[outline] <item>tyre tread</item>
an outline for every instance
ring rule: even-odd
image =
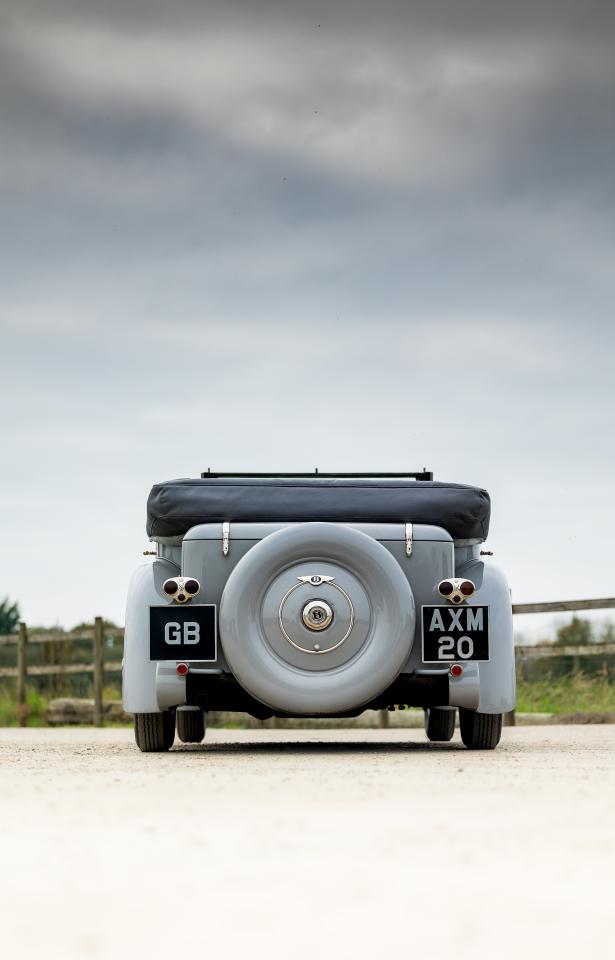
[[[143,713],[135,714],[134,720],[135,738],[137,745],[142,752],[163,752],[169,750],[173,743],[175,730],[175,720],[171,711],[165,711],[161,713]]]
[[[425,731],[428,739],[432,742],[446,742],[451,740],[454,734],[455,728],[456,711],[453,709],[445,710],[441,708],[433,707],[425,710]]]
[[[495,749],[501,739],[502,723],[502,714],[489,714],[460,708],[460,730],[463,743],[469,749]]]
[[[180,740],[185,743],[200,743],[204,739],[205,733],[205,720],[203,710],[183,710],[179,709],[176,715],[177,733]]]

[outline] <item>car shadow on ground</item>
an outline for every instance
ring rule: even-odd
[[[309,741],[275,741],[265,742],[259,741],[230,743],[175,744],[170,753],[177,755],[188,754],[206,757],[211,754],[220,755],[229,754],[264,755],[296,754],[300,755],[319,754],[389,754],[413,752],[456,752],[466,749],[460,741],[433,743],[428,741],[380,742],[335,740],[320,741],[316,738]]]

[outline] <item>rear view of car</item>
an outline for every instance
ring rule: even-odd
[[[458,709],[462,741],[472,749],[493,749],[499,741],[503,713],[514,708],[515,683],[510,594],[505,577],[493,563],[482,560],[480,548],[488,533],[491,500],[482,488],[433,481],[429,474],[271,476],[207,474],[197,478],[155,484],[148,499],[148,534],[157,545],[157,559],[136,571],[128,595],[123,683],[125,708],[135,714],[136,741],[142,750],[167,750],[177,734],[184,742],[199,742],[204,738],[207,710],[240,711],[255,717],[349,717],[370,709],[404,706],[424,707],[427,738],[444,741],[452,738]]]

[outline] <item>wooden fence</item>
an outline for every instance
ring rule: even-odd
[[[104,714],[103,690],[105,673],[120,673],[122,668],[121,661],[103,661],[103,644],[106,636],[123,640],[124,629],[104,627],[103,617],[95,617],[93,630],[76,632],[50,631],[29,633],[25,623],[20,622],[18,633],[0,637],[0,646],[17,645],[16,667],[0,667],[0,678],[17,678],[17,696],[19,724],[25,727],[27,720],[27,684],[28,676],[79,674],[93,674],[94,710],[94,724],[102,727]],[[28,649],[31,644],[92,640],[92,663],[28,665]],[[580,646],[545,644],[516,646],[517,661],[527,659],[568,656],[577,657],[615,655],[615,643],[594,643]],[[572,612],[615,608],[615,597],[586,600],[520,604],[513,604],[513,615],[555,612]],[[386,726],[388,722],[388,711],[381,711],[381,725]],[[514,724],[514,710],[506,716],[508,724]]]
[[[104,627],[103,617],[95,617],[93,630],[87,630],[75,632],[49,631],[29,634],[26,624],[21,621],[17,635],[0,636],[0,646],[11,644],[17,646],[16,667],[0,667],[0,677],[17,677],[17,697],[19,721],[21,726],[25,726],[27,719],[27,680],[29,676],[80,674],[93,674],[94,710],[94,724],[102,727],[104,710],[103,693],[105,673],[120,673],[122,669],[122,661],[103,662],[103,645],[105,637],[123,639],[124,629]],[[47,664],[36,665],[28,664],[28,648],[33,644],[53,643],[60,642],[72,643],[85,640],[92,640],[92,662],[86,663]]]

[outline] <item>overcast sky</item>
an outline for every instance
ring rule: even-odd
[[[0,594],[18,600],[28,622],[69,625],[98,613],[122,622],[127,583],[145,548],[145,503],[151,483],[207,469],[434,470],[437,479],[485,485],[493,500],[491,546],[519,601],[614,595],[615,7],[611,2],[443,2],[317,3],[0,0],[0,120],[1,527]]]

